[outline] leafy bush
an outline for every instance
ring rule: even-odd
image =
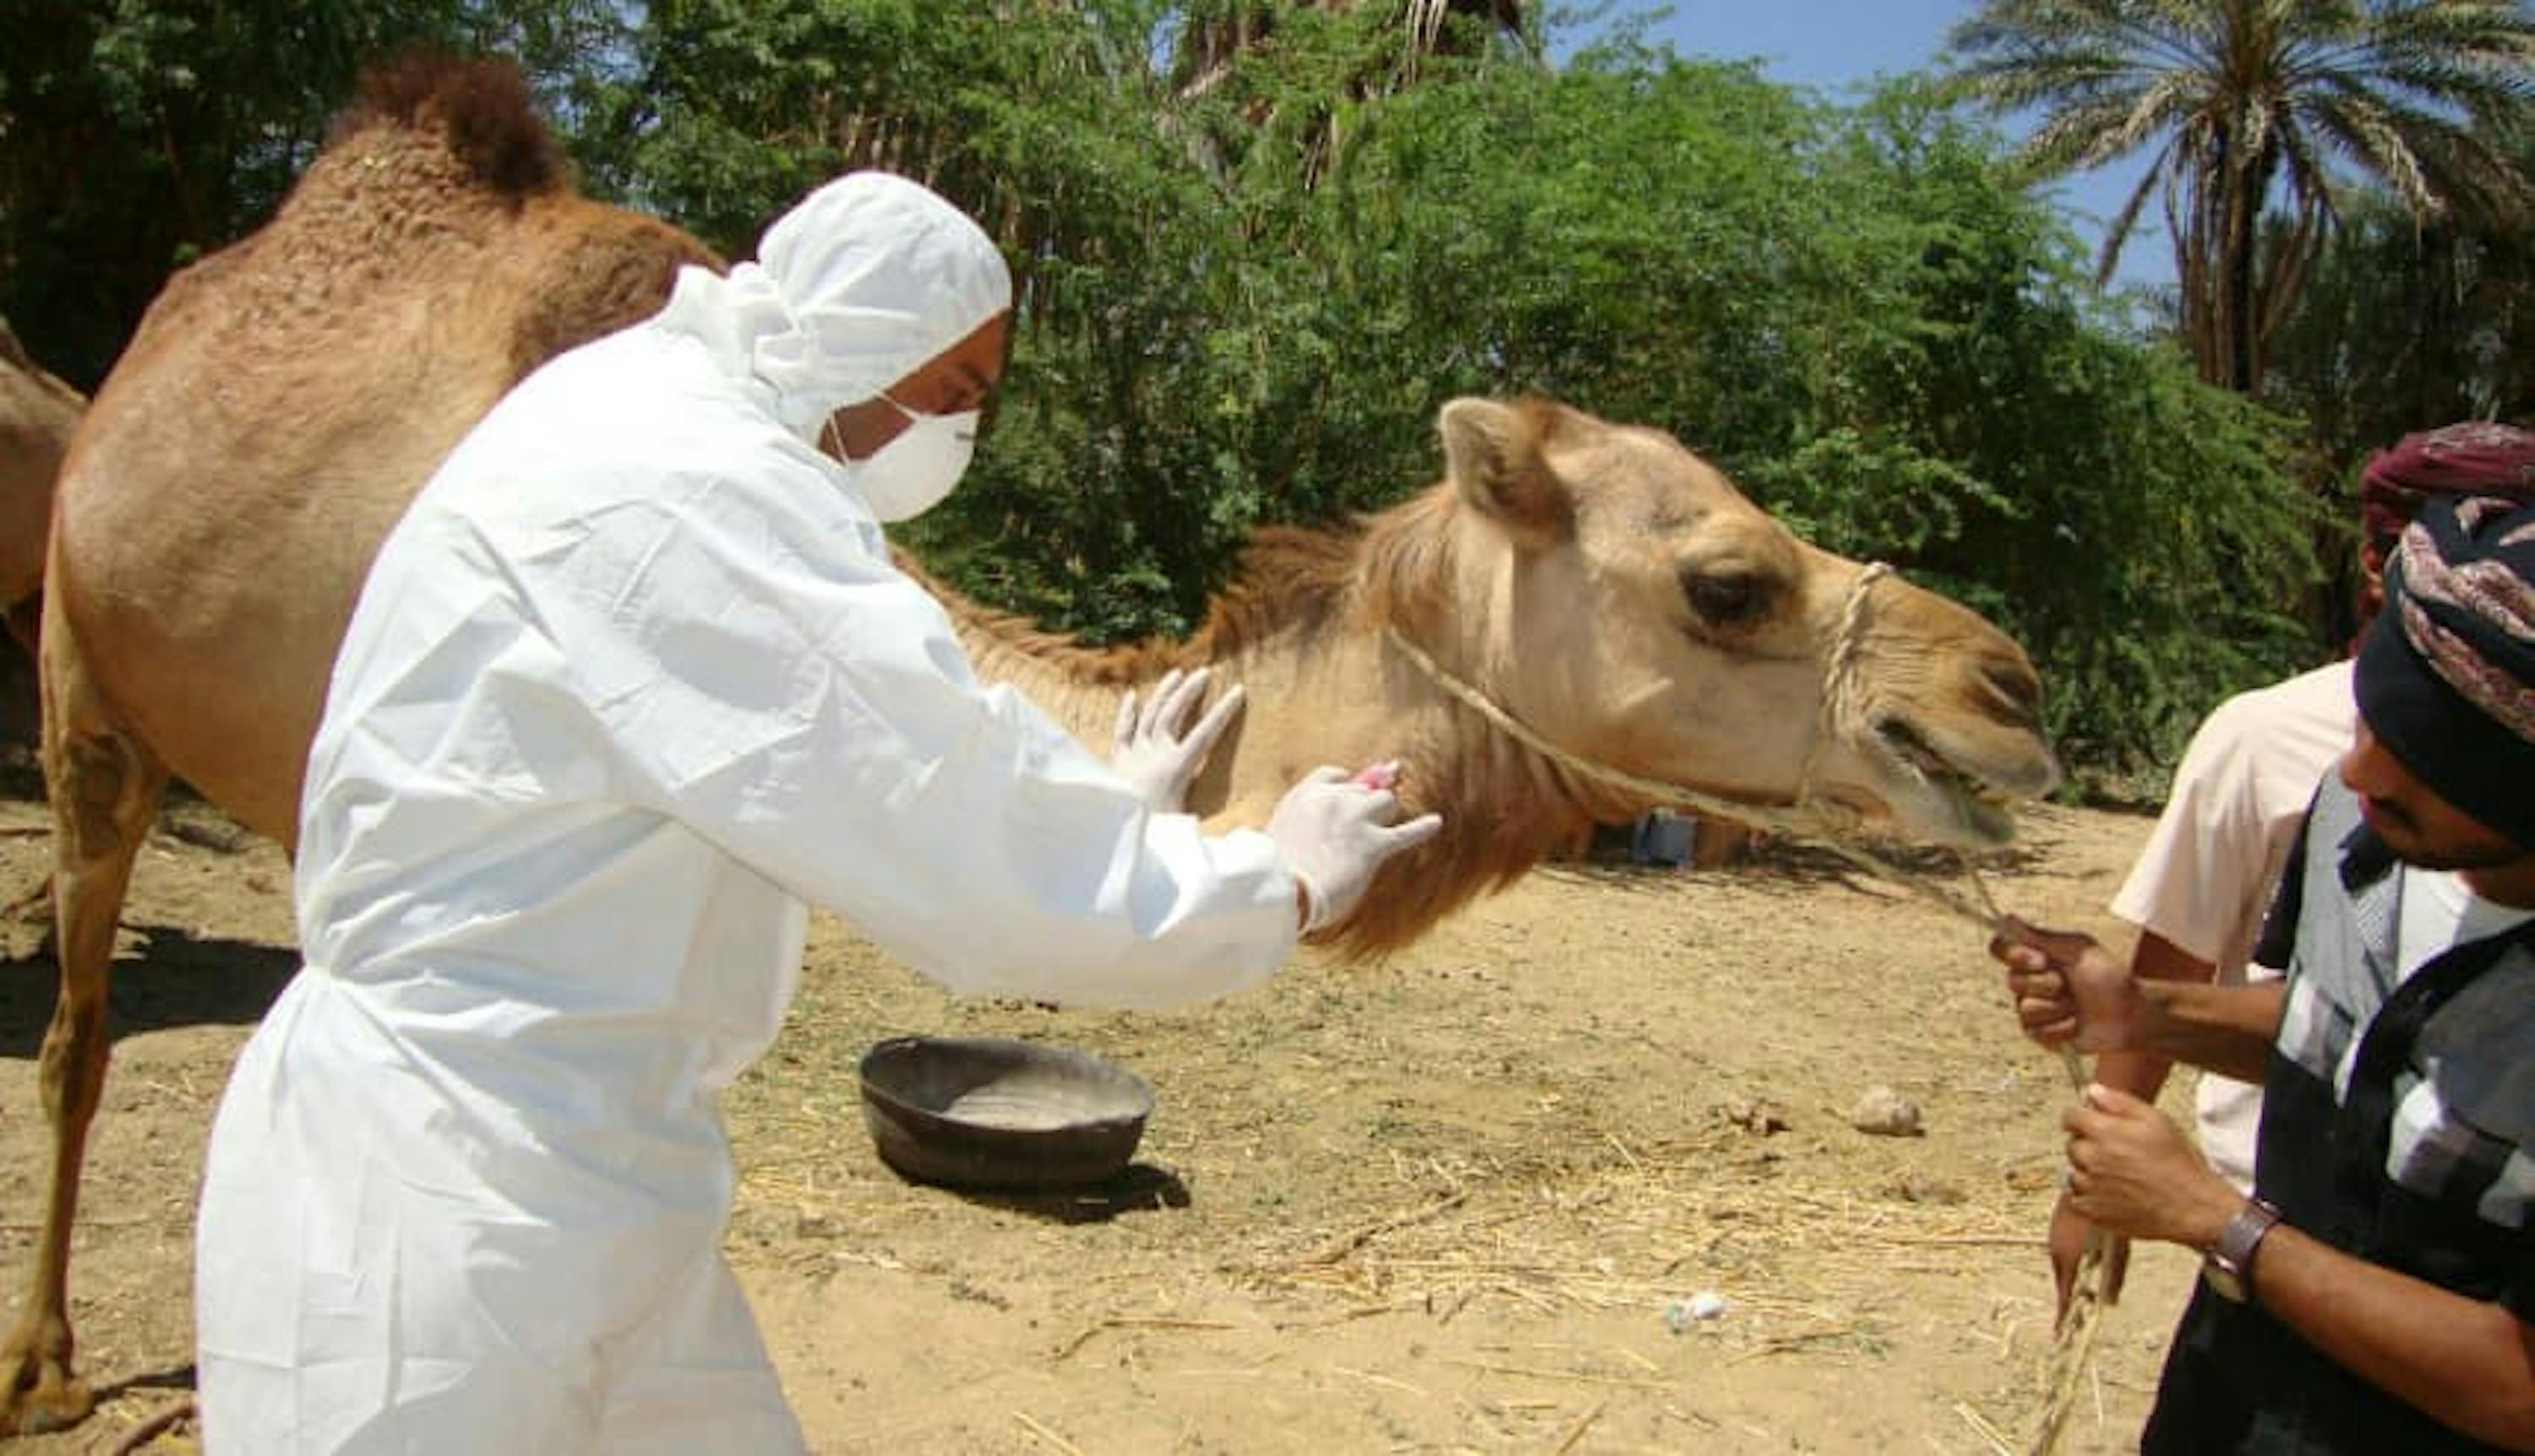
[[[1188,628],[1252,528],[1378,508],[1439,474],[1431,418],[1455,394],[1544,393],[1612,418],[1667,427],[1820,544],[1893,564],[1982,608],[2029,645],[2051,685],[2050,725],[2071,762],[2102,783],[2152,768],[2219,696],[2296,665],[2295,605],[2315,508],[2287,476],[2283,423],[2197,383],[2167,346],[2133,335],[2084,283],[2079,247],[1989,135],[1911,82],[1837,107],[1738,67],[1689,63],[1623,37],[1550,67],[1528,37],[1456,19],[1440,53],[1409,57],[1396,6],[1275,11],[1268,37],[1197,88],[1187,46],[1233,2],[945,5],[926,0],[658,0],[639,11],[558,0],[533,8],[542,79],[593,188],[670,217],[735,257],[800,193],[846,166],[883,163],[928,180],[975,213],[1005,244],[1020,285],[1020,325],[998,412],[967,486],[910,535],[936,567],[981,597],[1100,639]],[[176,81],[117,62],[136,117]],[[430,24],[463,33],[494,9],[445,0]],[[339,0],[322,10],[361,35],[385,14]],[[297,120],[253,135],[305,150]],[[178,13],[135,0],[117,16]]]

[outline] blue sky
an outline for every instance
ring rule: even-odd
[[[1685,56],[1761,61],[1766,74],[1783,83],[1813,88],[1835,98],[1879,74],[1934,68],[1950,28],[1978,8],[1964,0],[1671,0],[1669,14],[1649,27],[1646,36]],[[2054,187],[2079,235],[2092,247],[2100,237],[2102,222],[2118,210],[2141,171],[2138,161],[2068,179]],[[2168,283],[2173,275],[2170,246],[2152,202],[2124,255],[2119,276],[2123,282]],[[1553,37],[1564,49],[1600,30],[1570,27]],[[1656,4],[1619,0],[1612,13],[1625,16],[1653,13]]]

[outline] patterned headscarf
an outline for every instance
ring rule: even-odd
[[[2438,502],[2403,532],[2386,572],[2387,606],[2368,633],[2355,667],[2358,708],[2371,730],[2398,760],[2449,803],[2523,847],[2535,851],[2535,508],[2522,500],[2484,496]]]

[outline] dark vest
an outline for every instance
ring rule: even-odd
[[[2403,867],[2360,818],[2355,796],[2328,775],[2290,860],[2257,959],[2289,966],[2288,1002],[2267,1077],[2257,1151],[2256,1187],[2299,1231],[2356,1256],[2535,1320],[2535,1249],[2528,1228],[2535,1178],[2535,922],[2450,949],[2400,980],[2395,950]],[[2176,1334],[2141,1449],[2149,1453],[2416,1453],[2492,1451],[2342,1369],[2256,1304],[2235,1305],[2198,1287]]]

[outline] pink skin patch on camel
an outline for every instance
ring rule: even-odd
[[[1394,787],[1399,777],[1400,767],[1396,761],[1387,761],[1369,765],[1352,776],[1349,782],[1371,790],[1384,791]]]

